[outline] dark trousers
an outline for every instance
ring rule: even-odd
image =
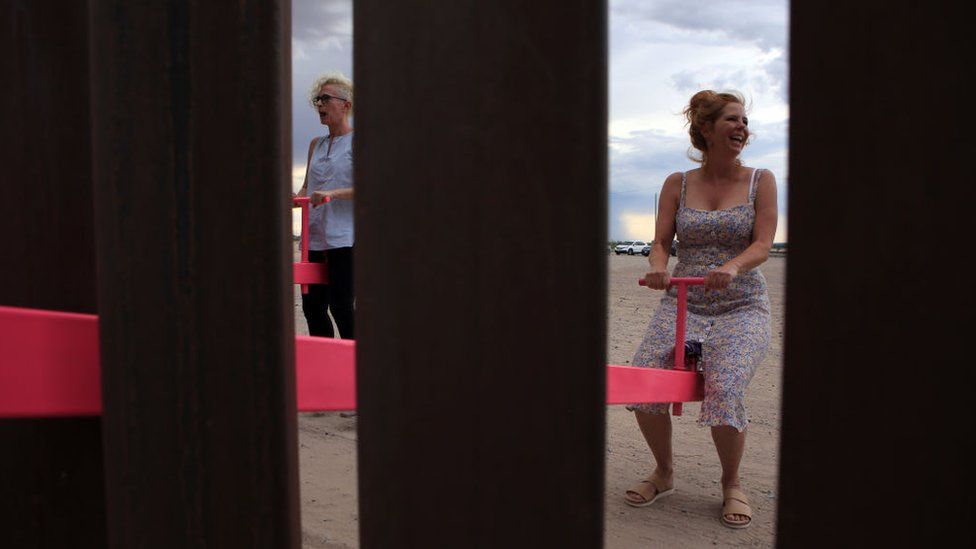
[[[352,246],[321,251],[309,250],[309,262],[320,263],[325,259],[328,264],[329,285],[315,284],[309,285],[307,294],[302,294],[302,309],[308,325],[310,335],[321,337],[335,337],[332,323],[328,316],[330,311],[342,339],[354,339],[353,250]]]

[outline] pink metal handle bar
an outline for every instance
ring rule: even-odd
[[[679,370],[685,370],[685,347],[686,325],[687,293],[687,287],[690,285],[704,285],[704,278],[700,277],[677,277],[670,279],[670,286],[677,286],[678,290],[676,314],[674,357],[674,369]],[[673,415],[681,415],[682,409],[681,403],[676,402],[672,404],[673,411]],[[645,279],[639,279],[639,285],[646,286]]]
[[[308,208],[312,198],[306,196],[300,197],[292,197],[293,207],[301,207],[301,245],[300,243],[301,257],[300,262],[304,264],[308,264],[308,231],[309,213]],[[301,284],[301,294],[308,294],[308,284]],[[331,201],[331,197],[325,197],[322,203]]]
[[[311,202],[311,198],[306,196],[301,197],[295,196],[297,197],[292,197],[293,203],[293,207],[303,207]],[[332,201],[331,197],[323,197],[323,203]]]
[[[671,285],[704,285],[704,277],[676,277],[669,279]],[[640,278],[638,282],[640,286],[646,286],[646,281]]]

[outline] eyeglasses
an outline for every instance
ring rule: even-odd
[[[338,99],[344,101],[348,101],[348,100],[340,97],[332,96],[327,94],[323,94],[314,98],[312,102],[315,105],[323,105],[331,99]]]

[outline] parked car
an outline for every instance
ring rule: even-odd
[[[648,244],[641,249],[641,254],[645,256],[649,256],[651,247],[653,241]],[[672,256],[676,256],[677,246],[678,244],[676,240],[674,240],[671,245],[670,254]]]
[[[641,253],[643,248],[648,244],[643,241],[636,240],[634,241],[627,241],[617,245],[614,250],[616,254],[626,253],[629,255],[633,255],[636,253]]]

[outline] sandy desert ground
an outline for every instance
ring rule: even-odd
[[[761,267],[768,281],[773,317],[771,349],[748,389],[747,406],[751,417],[746,452],[741,469],[743,486],[750,499],[755,515],[751,528],[735,531],[720,525],[720,469],[708,429],[696,426],[699,404],[686,403],[683,416],[674,418],[676,494],[647,508],[631,508],[623,503],[622,495],[629,486],[653,470],[653,460],[630,413],[620,405],[607,408],[607,443],[605,521],[605,544],[607,548],[662,547],[770,547],[774,545],[777,469],[779,440],[785,258],[775,256]],[[312,549],[357,547],[358,531],[356,496],[356,421],[333,413],[300,415],[299,427],[303,546]],[[642,256],[609,255],[608,326],[607,359],[612,364],[628,364],[641,338],[648,320],[662,294],[636,286],[635,281],[645,273],[647,262]],[[296,288],[296,331],[307,333]]]

